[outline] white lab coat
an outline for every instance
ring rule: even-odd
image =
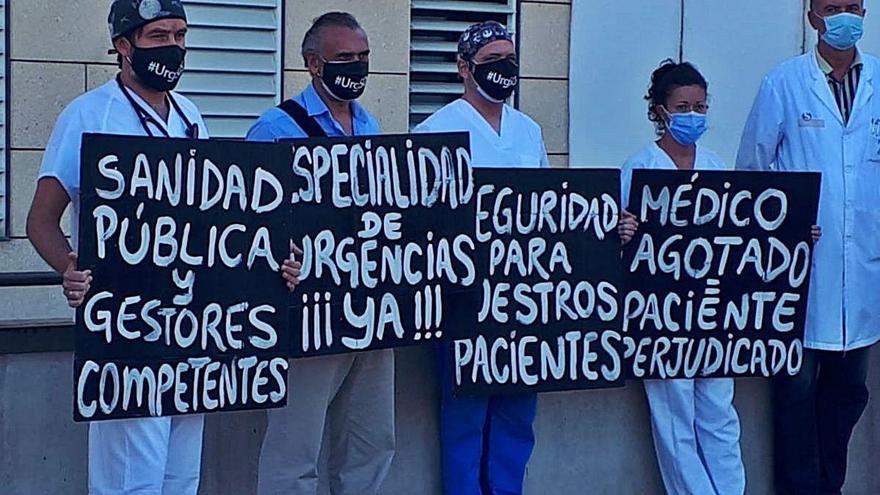
[[[735,168],[750,170],[817,171],[823,173],[818,219],[824,235],[815,248],[806,324],[805,346],[812,349],[842,351],[862,348],[880,340],[880,226],[880,96],[877,89],[880,79],[880,59],[862,53],[863,68],[850,120],[845,125],[826,78],[819,68],[815,50],[783,63],[765,77],[745,126]]]
[[[203,426],[203,415],[118,420],[94,422],[89,425],[88,462],[90,495],[196,495],[199,487]],[[80,155],[82,135],[86,133],[98,133],[142,136],[146,134],[133,108],[115,81],[111,81],[75,99],[59,116],[44,153],[39,179],[53,178],[63,186],[71,201],[72,245],[77,246],[80,201]],[[196,106],[185,97],[175,94],[175,98],[189,121],[198,126],[201,138],[207,138],[206,127]],[[187,124],[172,108],[165,128],[172,137],[185,137]],[[158,122],[163,121],[144,101],[132,92],[136,101]],[[153,135],[163,135],[154,124],[150,124]]]
[[[650,408],[654,445],[665,489],[669,495],[741,495],[745,489],[745,475],[739,440],[741,431],[738,415],[733,404],[734,392],[734,380],[730,378],[707,379],[645,380],[644,384]],[[621,170],[622,204],[628,205],[633,171],[637,169],[676,169],[674,162],[656,143],[652,143],[626,161]],[[728,168],[716,153],[697,145],[694,170],[724,170]]]

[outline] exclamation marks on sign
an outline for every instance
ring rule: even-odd
[[[416,332],[413,338],[417,341],[424,339],[441,338],[443,333],[440,329],[443,317],[443,310],[441,286],[437,285],[433,286],[427,286],[422,290],[418,291],[415,296],[415,326]]]
[[[309,298],[308,294],[303,294],[302,299],[303,303],[302,324],[302,348],[303,352],[307,352],[314,348],[314,350],[319,350],[323,347],[330,347],[333,343],[333,338],[331,324],[331,293],[325,292],[323,296],[323,304],[320,292],[313,293],[313,303],[309,305]]]

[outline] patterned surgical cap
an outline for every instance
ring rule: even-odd
[[[488,44],[494,41],[501,40],[512,41],[512,37],[506,28],[501,24],[495,21],[487,21],[472,25],[464,31],[459,40],[458,47],[458,54],[461,59],[467,61],[471,61],[478,51]]]

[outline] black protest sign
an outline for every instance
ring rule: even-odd
[[[592,388],[614,385],[622,378],[619,294],[622,278],[619,260],[621,243],[617,232],[619,212],[619,170],[476,169],[476,216],[473,223],[477,243],[477,275],[481,293],[475,305],[463,299],[456,309],[450,336],[450,363],[456,394],[468,395]]]
[[[304,252],[301,282],[291,309],[291,352],[294,357],[379,349],[437,340],[443,336],[450,309],[447,300],[451,295],[474,290],[476,274],[473,258],[475,244],[469,219],[473,218],[473,182],[467,133],[372,136],[289,141],[292,153],[292,236]]]
[[[289,327],[288,316],[289,294],[278,271],[289,250],[290,205],[284,186],[290,174],[288,148],[279,145],[223,141],[198,141],[85,134],[82,141],[79,234],[79,268],[93,270],[92,289],[77,312],[74,415],[79,421],[267,408],[285,405]]]
[[[624,249],[625,270],[629,276],[628,290],[623,303],[627,373],[630,378],[674,378],[794,375],[800,369],[812,250],[809,231],[816,220],[820,180],[819,174],[799,173],[634,170],[629,209],[640,222],[637,235]]]

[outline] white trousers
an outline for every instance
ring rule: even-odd
[[[359,353],[317,357],[292,360],[289,370],[289,398],[287,407],[268,411],[268,424],[260,455],[258,489],[259,495],[316,495],[318,491],[320,477],[327,476],[332,495],[376,495],[388,473],[395,450],[394,417],[394,350],[380,350]],[[331,444],[324,447],[328,452],[328,473],[319,475],[318,466],[326,426]]]
[[[89,495],[197,495],[199,486],[204,418],[200,415],[158,418],[131,419],[94,422],[89,425]]]
[[[715,379],[675,380],[645,380],[644,384],[650,406],[654,444],[662,477],[667,493],[671,495],[742,495],[745,490],[745,474],[741,456],[739,419],[733,403],[734,391],[734,379]]]

